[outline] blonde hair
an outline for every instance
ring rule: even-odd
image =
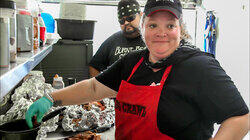
[[[188,41],[189,40],[193,39],[192,38],[190,34],[189,34],[187,30],[186,25],[183,21],[183,17],[182,14],[179,20],[180,25],[181,29],[181,40],[183,40],[183,39]]]

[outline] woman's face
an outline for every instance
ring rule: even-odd
[[[179,21],[175,16],[170,13],[166,11],[160,11],[153,14],[149,17],[145,17],[144,22],[142,25],[142,34],[145,40],[145,42],[150,52],[149,56],[149,60],[154,63],[161,59],[165,58],[174,52],[179,45],[180,41],[180,36],[181,30],[180,26]]]

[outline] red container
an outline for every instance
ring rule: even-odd
[[[40,27],[40,38],[44,43],[45,37],[46,27]]]

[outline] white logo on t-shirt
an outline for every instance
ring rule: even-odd
[[[139,46],[131,47],[123,47],[117,46],[114,54],[115,56],[118,55],[119,55],[119,59],[120,58],[124,56],[130,52],[135,51],[142,50],[146,48],[146,47]]]
[[[174,0],[156,0],[156,2],[159,1],[168,1],[174,3]]]

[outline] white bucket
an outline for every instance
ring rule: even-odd
[[[70,19],[81,20],[85,20],[86,14],[86,6],[82,4],[74,3],[60,3],[60,9],[59,18],[64,19]]]

